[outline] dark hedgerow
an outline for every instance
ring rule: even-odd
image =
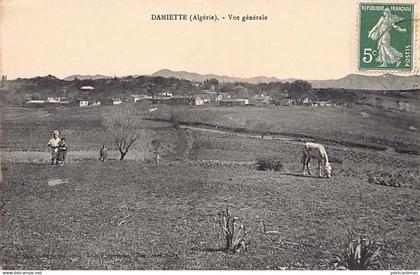
[[[261,171],[271,170],[272,171],[279,171],[283,168],[282,159],[276,156],[259,156],[256,158],[257,162],[257,169]]]

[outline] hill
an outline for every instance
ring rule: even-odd
[[[408,90],[417,89],[420,82],[420,76],[399,76],[391,74],[386,74],[379,76],[368,76],[355,74],[351,74],[340,79],[334,80],[309,80],[314,88],[335,88],[352,89],[375,90]]]
[[[76,78],[80,80],[85,80],[89,79],[93,80],[102,79],[110,78],[109,76],[99,75],[101,74],[91,75],[84,75],[77,74],[73,75],[70,75],[63,79],[67,81],[72,81],[76,79]]]
[[[420,76],[399,76],[391,74],[386,74],[379,76],[368,76],[356,74],[350,74],[340,79],[324,80],[306,80],[311,83],[314,88],[330,88],[349,89],[372,90],[408,90],[417,89],[420,82]],[[206,74],[205,75],[183,71],[175,71],[164,69],[154,73],[153,76],[171,77],[193,81],[199,81],[201,82],[212,78],[216,79],[220,82],[245,82],[255,84],[259,83],[280,82],[293,82],[296,78],[283,79],[279,79],[275,77],[266,77],[262,76],[250,78],[244,78],[232,77],[224,75]]]
[[[262,83],[277,82],[281,82],[292,81],[294,80],[281,80],[274,77],[269,77],[261,76],[250,78],[246,78],[232,77],[224,75],[206,74],[205,75],[183,71],[174,71],[165,69],[155,72],[152,76],[173,77],[193,81],[197,81],[201,82],[210,79],[216,79],[220,82],[245,82],[255,84]]]

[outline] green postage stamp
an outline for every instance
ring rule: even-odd
[[[360,3],[359,10],[359,70],[387,70],[410,71],[413,69],[413,40],[414,4],[393,4],[371,3]]]

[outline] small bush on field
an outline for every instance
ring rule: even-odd
[[[273,156],[258,156],[257,159],[257,166],[258,170],[263,171],[269,170],[276,171],[280,171],[283,167],[282,161],[279,157]]]
[[[243,224],[238,223],[238,218],[233,216],[229,212],[227,207],[226,210],[222,211],[218,216],[218,223],[222,231],[222,233],[225,239],[225,245],[223,249],[225,252],[236,253],[242,250],[246,251],[247,242],[246,244],[245,239],[246,234],[245,227]]]
[[[367,177],[367,181],[370,183],[387,186],[392,187],[402,187],[400,188],[409,187],[413,188],[416,182],[416,176],[412,173],[414,172],[406,171],[395,173],[388,172],[386,171],[382,171],[384,172],[368,173]]]
[[[356,237],[352,230],[348,230],[348,246],[342,254],[338,256],[335,262],[335,268],[338,269],[361,270],[375,269],[379,269],[381,267],[380,258],[380,246],[379,244],[369,240],[368,238],[363,238],[360,236]]]

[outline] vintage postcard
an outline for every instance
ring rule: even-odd
[[[304,270],[382,270],[384,274],[415,275],[420,266],[420,42],[420,2],[413,0],[232,0],[228,1],[214,0],[0,0],[0,267],[2,274],[38,274],[68,270],[108,271],[189,270]]]

